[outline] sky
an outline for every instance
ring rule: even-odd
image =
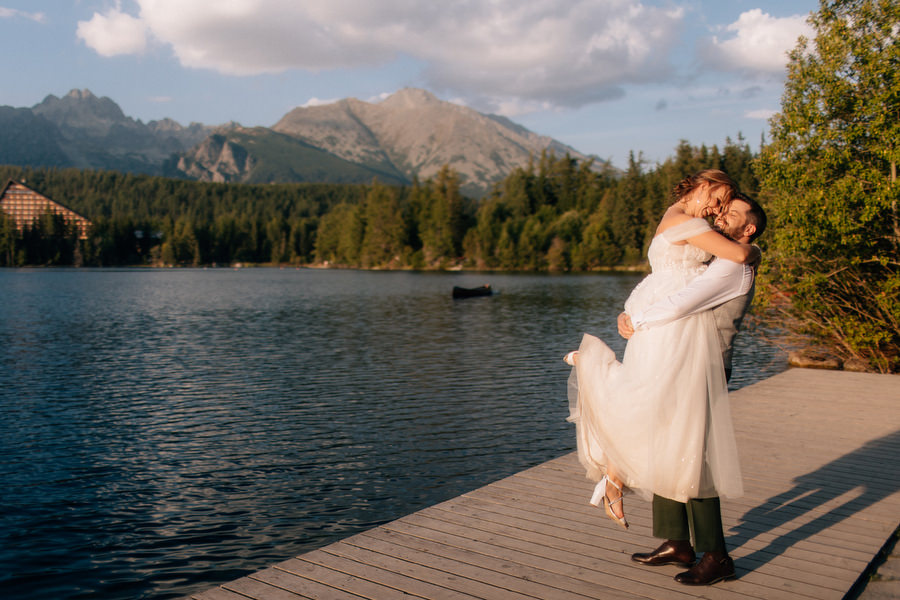
[[[115,100],[126,115],[146,122],[170,117],[184,126],[194,121],[213,126],[235,120],[245,126],[271,126],[292,109],[351,97],[374,103],[405,87],[424,88],[438,97],[483,112],[503,115],[535,132],[625,168],[632,152],[651,166],[672,156],[679,142],[721,146],[742,136],[755,152],[769,131],[768,118],[780,109],[788,51],[795,47],[799,36],[812,34],[807,19],[820,5],[810,0],[339,0],[0,0],[0,62],[7,82],[0,90],[0,105],[31,107],[50,95],[62,96],[76,88]]]

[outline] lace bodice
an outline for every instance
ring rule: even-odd
[[[653,272],[666,271],[683,271],[692,275],[697,274],[705,268],[705,263],[710,259],[712,255],[690,244],[681,245],[670,243],[666,237],[659,235],[652,242],[648,251],[648,258]]]
[[[710,254],[690,244],[676,244],[682,241],[711,230],[709,224],[703,219],[695,218],[668,229],[654,238],[648,250],[648,257],[652,270],[651,274],[641,281],[632,292],[625,304],[626,312],[633,313],[643,310],[655,302],[683,288],[691,280],[707,268],[706,262],[711,258]]]

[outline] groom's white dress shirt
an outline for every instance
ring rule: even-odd
[[[651,305],[645,310],[629,315],[635,330],[658,326],[710,308],[715,319],[726,377],[731,373],[734,340],[754,296],[755,271],[751,266],[717,258],[711,262],[708,268],[681,290]]]
[[[692,314],[719,306],[735,298],[746,295],[753,289],[754,279],[753,267],[718,258],[711,262],[706,270],[695,278],[683,289],[651,305],[642,311],[629,313],[634,329],[639,330],[662,325]]]

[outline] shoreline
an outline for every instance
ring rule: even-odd
[[[318,270],[390,272],[466,273],[535,274],[562,275],[567,274],[575,275],[588,274],[631,273],[650,273],[649,264],[605,267],[588,270],[554,270],[470,268],[460,267],[443,268],[411,267],[394,268],[384,267],[366,267],[356,266],[313,264],[294,265],[285,263],[234,263],[226,265],[212,263],[203,265],[150,265],[146,264],[89,266],[81,265],[28,265],[0,267],[3,270],[51,269],[58,270],[102,270],[107,269],[162,270],[193,269],[197,270],[218,269],[222,270],[229,269],[292,269],[301,270],[305,269]]]

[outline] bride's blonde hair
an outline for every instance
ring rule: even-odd
[[[709,193],[711,197],[718,198],[720,205],[728,204],[738,191],[738,185],[724,172],[717,169],[706,169],[687,177],[682,180],[673,188],[672,196],[675,201],[679,201],[683,199],[704,183],[710,184]]]

